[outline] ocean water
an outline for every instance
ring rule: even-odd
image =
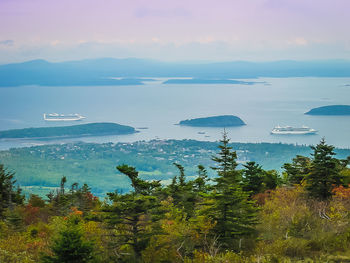
[[[350,148],[350,116],[308,116],[303,113],[315,107],[337,104],[350,104],[350,78],[263,78],[256,81],[262,82],[254,85],[237,85],[227,84],[197,85],[162,84],[163,78],[153,82],[147,82],[141,86],[54,87],[18,87],[0,88],[0,130],[33,127],[68,125],[92,122],[114,122],[135,127],[148,127],[148,129],[140,129],[139,133],[130,135],[76,138],[61,140],[0,140],[0,149],[4,149],[51,143],[61,143],[73,141],[98,142],[127,142],[156,139],[191,139],[213,141],[220,140],[223,128],[197,128],[174,125],[181,120],[200,117],[231,114],[235,115],[243,119],[247,125],[239,127],[227,128],[228,136],[235,142],[277,142],[309,145],[318,143],[323,136],[329,144],[344,148]],[[305,135],[295,136],[271,135],[270,132],[275,125],[306,126],[319,130],[317,135]],[[43,113],[54,113],[54,112],[66,114],[73,113],[78,113],[88,117],[84,121],[67,123],[52,123],[43,121]]]

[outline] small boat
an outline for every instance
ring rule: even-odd
[[[64,115],[66,114],[50,113],[51,114],[44,113],[43,116],[45,121],[77,121],[87,118],[81,115],[76,113],[74,114],[70,114]]]

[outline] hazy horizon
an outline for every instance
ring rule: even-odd
[[[17,64],[36,61],[45,61],[51,63],[79,62],[82,61],[95,61],[108,59],[119,60],[144,60],[151,61],[168,63],[185,64],[196,64],[200,65],[202,64],[225,63],[237,63],[241,62],[248,63],[257,63],[257,64],[261,63],[288,62],[323,62],[321,63],[330,62],[350,62],[350,58],[346,59],[339,58],[317,59],[318,58],[312,59],[284,59],[268,60],[270,59],[262,60],[229,60],[189,60],[191,59],[185,60],[177,60],[177,61],[157,59],[144,57],[120,57],[107,56],[103,57],[96,57],[94,58],[84,57],[77,59],[61,59],[54,60],[56,59],[52,59],[40,58],[42,57],[21,60],[17,61],[0,63],[0,65]]]
[[[1,0],[0,5],[0,23],[5,26],[0,27],[0,64],[26,61],[39,58],[51,61],[62,61],[104,57],[126,58],[131,57],[154,59],[162,61],[202,61],[207,62],[244,60],[251,61],[350,59],[350,35],[347,34],[350,17],[347,12],[350,8],[350,2],[346,0],[329,1],[325,0],[314,1],[308,0],[268,0],[234,1],[222,0],[214,2],[207,0],[177,1],[143,0],[127,1],[113,0],[77,0],[73,2],[66,0],[59,1],[43,0]]]

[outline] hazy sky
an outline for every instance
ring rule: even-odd
[[[14,62],[40,58],[57,61],[86,58],[107,57],[115,57],[120,58],[129,57],[152,58],[160,60],[187,60],[191,61],[236,60],[323,59],[350,59],[350,0],[122,0],[0,0],[0,63]]]

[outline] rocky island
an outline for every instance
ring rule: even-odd
[[[62,138],[75,137],[92,136],[115,135],[131,134],[137,132],[133,127],[118,124],[114,123],[90,123],[88,124],[74,125],[70,126],[50,127],[29,128],[0,131],[0,138],[34,138]]]
[[[350,115],[350,105],[328,105],[330,106],[325,106],[311,109],[311,110],[305,113],[305,114],[310,115]]]
[[[180,121],[179,125],[189,126],[198,127],[228,127],[241,126],[246,125],[243,120],[236,116],[232,115],[223,115],[221,116],[215,116],[209,117],[199,118],[184,120]]]

